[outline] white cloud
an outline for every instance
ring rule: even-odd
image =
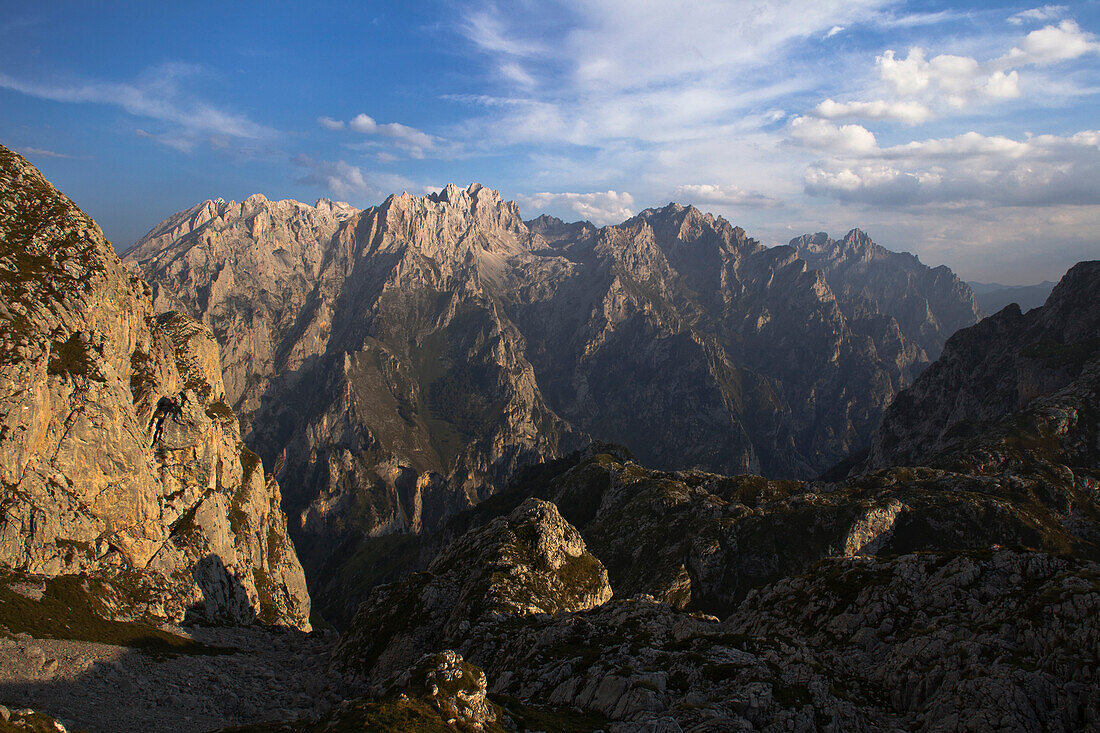
[[[252,141],[272,139],[277,133],[273,129],[254,122],[245,116],[223,110],[209,103],[186,94],[181,87],[181,80],[197,75],[200,70],[196,67],[184,64],[166,64],[150,69],[133,83],[90,82],[74,85],[61,85],[25,81],[0,73],[0,87],[43,99],[61,102],[106,104],[119,107],[130,115],[156,120],[168,124],[168,129],[159,133],[138,131],[145,136],[182,151],[191,151],[198,143],[210,141],[211,136]]]
[[[891,49],[875,59],[880,77],[899,97],[923,96],[928,104],[945,104],[952,108],[964,108],[976,99],[995,98],[1011,98],[1020,96],[1019,79],[1016,70],[992,69],[971,57],[945,54],[926,59],[922,48],[912,47],[905,58],[898,58]]]
[[[491,62],[483,66],[510,90],[506,107],[488,109],[493,119],[473,123],[480,133],[489,124],[492,141],[602,145],[612,141],[634,139],[671,144],[686,138],[726,136],[734,119],[791,92],[812,87],[816,80],[798,72],[780,77],[770,72],[803,40],[870,18],[891,0],[787,0],[747,5],[720,0],[669,0],[639,4],[625,0],[564,0],[541,4],[472,3],[458,27]],[[750,74],[754,68],[767,73]]]
[[[813,115],[829,120],[850,119],[892,120],[914,125],[927,121],[933,113],[922,103],[913,101],[877,101],[840,103],[830,99],[826,99],[811,111]]]
[[[503,19],[504,13],[490,3],[486,8],[472,11],[467,14],[460,26],[460,31],[477,46],[484,50],[511,56],[528,56],[545,54],[547,50],[541,42],[535,41],[506,27]]]
[[[875,59],[880,80],[890,92],[905,101],[922,103],[931,112],[940,113],[964,109],[974,104],[1022,97],[1020,70],[1032,67],[1043,67],[1100,51],[1100,43],[1093,34],[1085,32],[1071,19],[1030,32],[1006,54],[983,62],[971,56],[941,54],[927,59],[924,49],[918,46],[911,47],[905,57],[900,57],[893,49],[885,51]],[[1058,6],[1047,6],[1018,15],[1033,19],[1055,15],[1060,11]],[[1052,88],[1042,76],[1032,76],[1033,88],[1047,92]]]
[[[331,161],[315,160],[305,155],[300,155],[293,158],[294,163],[306,169],[307,173],[296,181],[301,184],[319,186],[335,196],[347,199],[360,197],[371,191],[373,187],[368,183],[361,169],[344,161]]]
[[[833,37],[844,31],[845,29],[843,26],[835,25],[825,34],[824,38],[828,39]]]
[[[736,185],[730,184],[725,185],[707,184],[687,184],[676,187],[673,194],[675,201],[682,203],[705,204],[714,204],[732,207],[770,208],[781,204],[778,200],[758,192],[747,191]]]
[[[962,11],[944,10],[945,11],[911,13],[902,15],[898,15],[885,13],[876,15],[873,19],[873,24],[881,28],[887,29],[910,28],[942,24],[966,19],[968,14]]]
[[[794,117],[788,124],[788,132],[795,143],[815,150],[836,153],[868,153],[878,148],[875,136],[865,128],[856,124],[837,126],[821,119],[806,117]]]
[[[1008,206],[1100,205],[1100,131],[1086,130],[1069,136],[1041,135],[1019,140],[970,132],[961,135],[863,151],[858,157],[836,155],[811,165],[804,174],[807,192],[849,201],[902,206],[918,204]]]
[[[635,204],[633,196],[626,192],[619,192],[609,190],[605,192],[577,193],[537,193],[527,196],[520,196],[516,199],[525,207],[538,211],[568,210],[598,225],[616,224],[632,217],[635,212]]]
[[[63,159],[83,160],[88,158],[82,156],[77,156],[56,152],[51,150],[34,147],[23,147],[17,149],[21,154],[32,156]]]
[[[1086,54],[1100,52],[1100,46],[1095,35],[1085,32],[1072,20],[1064,20],[1058,26],[1051,25],[1028,33],[1019,47],[1014,47],[1003,60],[1015,66],[1032,65],[1047,65],[1060,61],[1074,59]]]
[[[318,123],[323,127],[330,130],[339,130],[344,128],[367,135],[389,138],[398,146],[414,157],[422,157],[425,150],[433,148],[439,140],[432,136],[415,128],[397,122],[385,123],[379,123],[372,117],[364,113],[360,113],[347,122],[323,116],[318,118]]]
[[[536,82],[535,78],[523,68],[520,64],[512,62],[507,62],[500,65],[500,72],[505,78],[517,83],[524,88],[531,88],[535,86]]]
[[[1021,25],[1027,22],[1043,22],[1057,19],[1063,15],[1067,9],[1065,5],[1044,5],[1044,6],[1033,8],[1014,14],[1008,18],[1008,22],[1017,25]]]

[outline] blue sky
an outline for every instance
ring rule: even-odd
[[[1075,261],[1100,255],[1100,2],[1049,5],[861,0],[558,2],[282,3],[4,2],[0,14],[0,142],[22,152],[102,225],[108,237],[122,250],[169,214],[208,198],[336,198],[366,207],[404,189],[419,194],[446,184],[479,181],[516,200],[527,218],[542,213],[616,223],[646,207],[678,200],[721,215],[770,246],[814,230],[840,236],[857,225],[890,249],[913,251],[929,264],[947,264],[967,279],[1020,283],[1056,278]]]

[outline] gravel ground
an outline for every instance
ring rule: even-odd
[[[341,698],[326,669],[335,634],[304,634],[294,631],[245,628],[163,628],[219,649],[216,653],[165,655],[99,643],[33,638],[24,634],[0,639],[0,703],[11,708],[31,708],[59,719],[67,728],[100,733],[135,731],[183,733],[206,731],[227,725],[311,717],[328,709]]]

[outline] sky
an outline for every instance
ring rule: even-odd
[[[124,250],[166,216],[209,198],[337,199],[365,208],[403,190],[420,195],[448,184],[480,182],[517,201],[526,219],[545,213],[607,225],[674,200],[720,215],[769,246],[820,230],[838,238],[857,226],[886,248],[916,253],[927,265],[947,264],[964,279],[1020,285],[1060,277],[1075,261],[1100,257],[1100,0],[1061,4],[863,0],[664,0],[559,0],[376,2],[0,2],[0,143],[19,151],[99,222],[118,250]]]

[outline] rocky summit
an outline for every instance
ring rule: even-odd
[[[1100,261],[1073,266],[1039,309],[1007,308],[977,323],[973,296],[950,272],[880,248],[857,229],[840,241],[813,234],[769,250],[724,221],[678,205],[646,211],[616,227],[520,218],[517,207],[482,186],[392,198],[368,211],[330,202],[208,201],[157,226],[129,256],[127,270],[93,222],[18,155],[0,151],[0,731],[421,731],[661,733],[747,731],[1100,731],[1100,315]]]
[[[242,418],[245,442],[275,468],[305,564],[315,578],[335,572],[364,536],[435,531],[444,519],[500,490],[520,467],[563,456],[594,438],[622,443],[646,466],[810,478],[867,444],[887,403],[930,361],[953,330],[978,320],[973,295],[947,268],[928,269],[910,255],[895,255],[855,231],[841,243],[810,236],[787,247],[766,248],[724,220],[678,204],[645,211],[620,225],[601,228],[544,217],[524,222],[517,206],[476,183],[421,197],[403,194],[362,212],[323,200],[314,206],[253,196],[242,203],[209,200],[158,225],[126,254],[125,261],[151,283],[157,308],[184,311],[211,327],[221,343],[229,402]]]

